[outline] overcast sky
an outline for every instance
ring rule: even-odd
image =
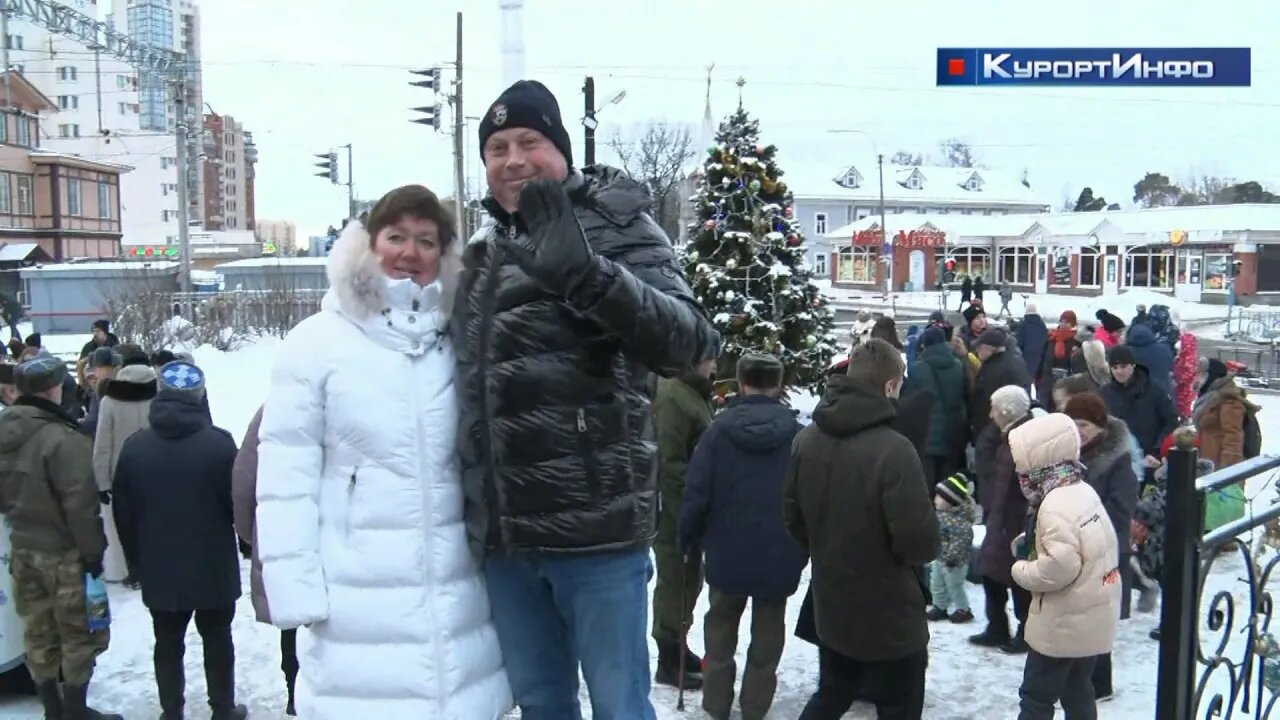
[[[707,65],[714,62],[712,108],[717,121],[737,105],[736,77],[745,76],[744,105],[761,120],[764,140],[778,144],[784,171],[788,158],[858,162],[872,155],[871,142],[859,135],[831,135],[830,129],[858,129],[869,133],[886,156],[898,149],[935,152],[938,140],[955,135],[971,143],[983,164],[1018,175],[1025,168],[1035,189],[1055,208],[1086,184],[1111,201],[1130,205],[1133,185],[1147,170],[1162,171],[1178,180],[1200,174],[1255,179],[1280,188],[1280,62],[1273,47],[1280,14],[1276,0],[1188,0],[1156,4],[1107,0],[1013,3],[1002,0],[920,0],[906,3],[652,0],[526,0],[523,18],[527,76],[544,81],[558,95],[577,158],[582,158],[582,79],[594,75],[598,103],[625,89],[626,99],[600,113],[601,160],[610,158],[604,142],[613,131],[633,132],[656,119],[700,125]],[[412,106],[429,104],[429,91],[408,86],[410,68],[436,65],[454,57],[454,10],[464,11],[465,115],[481,115],[501,89],[498,0],[447,2],[412,0],[202,0],[205,99],[220,113],[233,115],[252,131],[259,146],[257,217],[293,220],[303,235],[317,234],[345,213],[345,190],[312,175],[313,153],[354,142],[357,193],[372,199],[400,184],[421,181],[446,196],[453,190],[449,136],[410,122]],[[1254,87],[1229,89],[1153,89],[935,88],[935,51],[938,46],[1252,46]],[[466,137],[469,173],[479,174],[474,124]]]

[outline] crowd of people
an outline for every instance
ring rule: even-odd
[[[839,719],[856,699],[873,702],[881,719],[922,717],[931,622],[974,622],[967,583],[978,579],[984,599],[976,645],[1026,657],[1021,718],[1093,717],[1095,702],[1112,694],[1109,653],[1132,587],[1146,609],[1160,572],[1162,454],[1179,421],[1196,424],[1204,458],[1218,468],[1249,456],[1253,405],[1222,363],[1196,358],[1193,337],[1158,305],[1126,325],[1107,312],[1083,327],[1069,311],[1051,331],[1032,308],[1010,331],[988,324],[977,290],[958,317],[940,313],[902,340],[892,320],[861,318],[854,349],[836,366],[808,427],[784,402],[782,360],[761,352],[737,359],[735,399],[718,413],[711,394],[721,341],[680,272],[671,244],[650,217],[646,189],[612,167],[576,167],[556,99],[541,83],[521,80],[488,106],[478,132],[488,183],[487,224],[467,242],[434,192],[415,184],[392,190],[334,243],[323,308],[287,334],[262,405],[239,445],[211,420],[204,374],[192,359],[120,343],[100,321],[73,378],[62,361],[29,345],[0,374],[0,509],[11,523],[17,606],[26,626],[27,665],[48,718],[117,718],[86,703],[95,660],[110,644],[87,590],[100,579],[138,588],[152,617],[157,701],[166,720],[185,714],[184,639],[192,619],[202,639],[209,703],[215,720],[246,717],[236,698],[232,622],[246,558],[255,617],[279,629],[286,713],[310,719],[450,717],[497,720],[517,706],[525,720],[580,719],[579,676],[597,720],[655,720],[651,682],[697,692],[709,717],[762,720],[772,707],[787,632],[786,609],[807,564],[811,575],[793,633],[819,648],[816,688],[801,717]],[[700,657],[689,646],[694,607],[705,585],[709,598]],[[738,627],[749,604],[751,632],[741,682],[737,678]],[[651,675],[649,635],[659,652]]]

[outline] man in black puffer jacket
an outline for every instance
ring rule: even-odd
[[[458,448],[467,503],[466,520],[473,548],[485,554],[484,566],[494,619],[516,703],[527,717],[578,717],[578,666],[579,662],[597,715],[652,720],[646,628],[650,545],[657,530],[656,460],[650,407],[655,373],[670,377],[691,369],[715,332],[682,276],[670,243],[648,212],[651,202],[645,189],[617,170],[601,166],[573,169],[570,143],[554,96],[540,83],[522,80],[506,90],[487,110],[478,132],[491,195],[484,203],[492,221],[469,242],[451,324],[457,362],[460,417]]]

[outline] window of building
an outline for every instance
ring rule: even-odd
[[[225,161],[229,163],[235,163],[235,153],[232,151],[226,151],[225,156]]]
[[[16,134],[15,143],[21,146],[31,147],[31,123],[27,118],[20,115],[15,115]]]
[[[234,144],[234,134],[229,132],[224,133],[224,144],[230,145]]]
[[[1085,246],[1080,249],[1079,260],[1079,287],[1101,287],[1101,252],[1098,248]]]
[[[7,172],[0,172],[0,213],[9,214],[13,213],[12,194],[12,185],[11,174]]]
[[[827,253],[823,252],[818,252],[815,256],[815,275],[819,277],[826,277],[828,273],[827,264]]]
[[[236,217],[232,216],[227,219],[227,226],[232,229],[235,229],[237,226],[237,221]]]
[[[77,80],[77,68],[73,66],[61,66],[57,68],[58,80],[68,82]]]
[[[10,113],[4,112],[0,112],[0,143],[7,142],[8,140],[8,128]],[[20,116],[16,121],[21,122]]]
[[[1129,287],[1167,289],[1172,287],[1173,278],[1174,256],[1172,249],[1147,246],[1140,246],[1129,249],[1125,254],[1124,263],[1124,286]]]
[[[23,215],[34,215],[34,194],[33,192],[34,180],[33,176],[24,174],[17,174],[17,181],[18,203],[18,214]]]
[[[1203,290],[1213,292],[1226,292],[1233,257],[1231,253],[1204,253],[1204,271]]]
[[[878,254],[874,248],[866,247],[844,247],[839,250],[838,257],[837,281],[844,282],[874,284],[876,280],[876,265]]]
[[[111,188],[110,184],[106,182],[97,182],[98,208],[98,217],[104,219],[112,217]]]
[[[82,215],[82,207],[81,184],[79,179],[71,178],[67,180],[67,214],[71,216],[78,216]]]
[[[917,190],[922,189],[922,182],[919,173],[913,172],[906,180],[904,184],[908,189]]]
[[[848,188],[857,188],[860,184],[860,178],[856,170],[857,169],[850,168],[840,180],[840,184]]]
[[[828,217],[826,213],[815,213],[814,220],[814,233],[818,236],[824,235],[827,231],[827,221]]]
[[[22,35],[15,35],[11,34],[7,36],[7,47],[11,50],[24,50],[24,40]]]
[[[78,96],[74,95],[61,95],[57,97],[57,103],[60,109],[78,109],[79,105],[78,100]]]
[[[176,158],[172,157],[160,157],[161,165],[161,169],[168,169],[176,166]]]
[[[956,247],[947,251],[946,259],[955,261],[954,271],[957,281],[962,281],[965,276],[976,279],[980,277],[989,282],[992,277],[991,254],[989,249],[977,247]]]
[[[58,126],[59,130],[59,136],[63,138],[80,138],[80,124],[72,124],[61,124]]]
[[[976,172],[969,177],[964,186],[965,189],[971,191],[981,191],[983,184],[982,180]]]
[[[1006,247],[999,251],[1000,266],[999,281],[1004,283],[1028,285],[1033,283],[1033,274],[1035,263],[1035,252],[1032,248],[1020,247]]]
[[[1256,288],[1258,292],[1280,292],[1280,246],[1268,244],[1259,244],[1257,247]]]

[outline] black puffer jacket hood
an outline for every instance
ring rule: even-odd
[[[175,393],[165,393],[156,396],[149,407],[149,420],[152,430],[158,435],[167,439],[178,439],[192,435],[213,425],[204,406],[198,398],[186,396]]]
[[[759,395],[741,397],[735,405],[724,411],[718,421],[729,439],[738,450],[752,454],[767,454],[786,444],[791,443],[797,430],[797,423],[794,413],[788,408],[770,397]]]
[[[490,198],[484,204],[493,219],[464,248],[464,268],[449,325],[455,352],[460,409],[458,451],[466,502],[468,534],[475,552],[535,550],[569,552],[647,547],[656,533],[655,448],[651,406],[655,372],[670,378],[690,370],[711,340],[714,330],[688,287],[667,237],[646,211],[652,204],[645,189],[616,169],[598,165],[572,171],[565,184],[577,220],[595,256],[590,272],[570,299],[546,291],[503,251],[497,237],[523,232],[522,224]]]

